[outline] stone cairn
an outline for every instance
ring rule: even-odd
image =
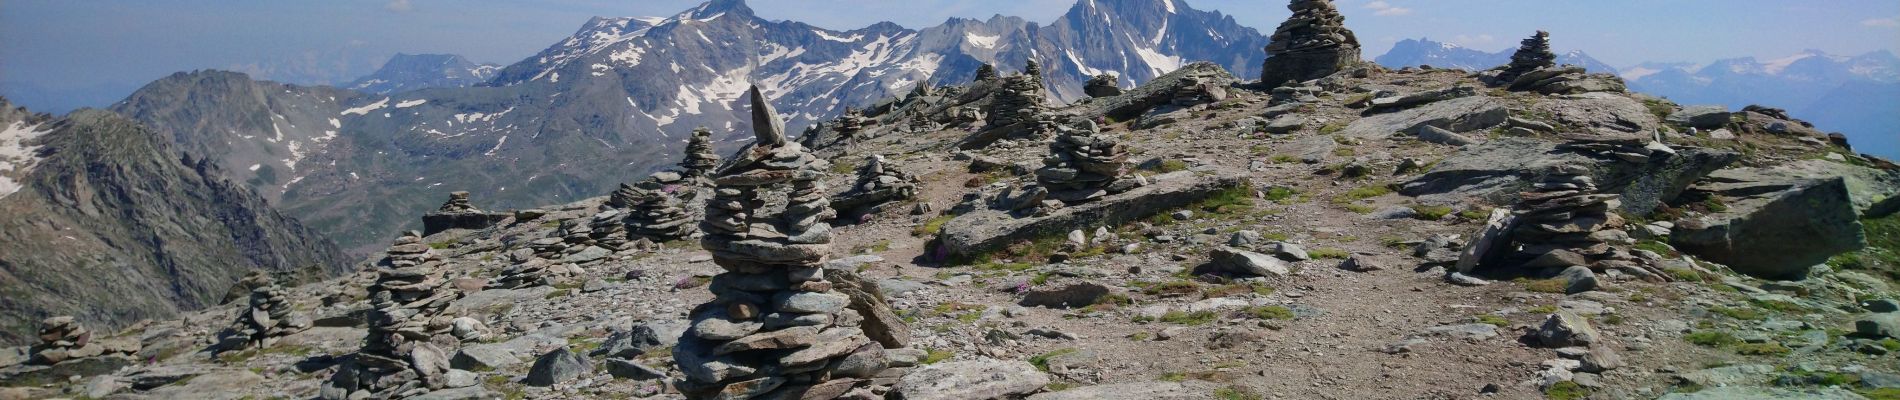
[[[1504,66],[1504,70],[1496,77],[1501,81],[1510,82],[1527,73],[1537,70],[1556,66],[1557,57],[1550,48],[1549,33],[1545,31],[1539,30],[1532,36],[1521,41],[1521,47],[1511,56],[1511,62]]]
[[[644,241],[648,244],[662,243],[686,238],[694,233],[693,216],[676,192],[695,189],[689,182],[681,180],[679,174],[660,172],[632,185],[622,187],[628,192],[629,206],[624,222],[630,235],[637,241]]]
[[[974,74],[974,81],[979,82],[995,79],[999,78],[999,74],[993,65],[986,63],[981,65],[980,65]]]
[[[1462,273],[1481,268],[1515,268],[1518,272],[1547,275],[1557,271],[1575,281],[1577,276],[1590,276],[1594,281],[1594,271],[1612,270],[1649,280],[1665,281],[1670,279],[1658,269],[1635,262],[1636,258],[1616,245],[1631,242],[1628,233],[1622,230],[1626,220],[1612,210],[1620,207],[1620,195],[1600,193],[1587,168],[1575,165],[1559,165],[1550,168],[1531,190],[1520,194],[1520,199],[1509,214],[1495,220],[1471,245],[1478,250],[1468,252],[1457,266]]]
[[[867,157],[864,165],[858,169],[856,182],[847,192],[840,194],[838,200],[833,202],[834,208],[841,212],[847,212],[886,202],[913,198],[916,194],[916,184],[920,182],[918,178],[897,168],[893,165],[889,165],[883,155],[873,155]]]
[[[377,270],[377,280],[369,288],[369,301],[372,308],[368,316],[368,335],[364,344],[351,360],[343,364],[319,392],[319,397],[326,400],[404,398],[443,388],[449,368],[448,357],[460,343],[451,333],[452,322],[443,312],[458,296],[458,291],[446,289],[437,261],[418,265]]]
[[[311,327],[312,321],[299,313],[294,312],[285,289],[277,284],[266,275],[258,275],[263,278],[251,291],[248,309],[240,312],[236,321],[223,332],[219,347],[219,352],[267,347],[278,338],[303,331]]]
[[[882,348],[858,326],[864,318],[848,308],[852,298],[834,289],[821,266],[829,253],[830,227],[825,221],[833,216],[822,182],[828,163],[811,155],[800,145],[785,140],[782,125],[755,86],[750,92],[757,143],[715,179],[716,192],[701,227],[706,233],[700,243],[726,271],[716,276],[708,287],[716,297],[691,313],[692,325],[672,352],[686,378],[675,385],[692,399],[836,398],[883,370],[887,364]]]
[[[1119,86],[1119,78],[1112,74],[1101,74],[1093,77],[1085,83],[1084,88],[1085,94],[1093,98],[1111,97],[1120,95],[1124,92]]]
[[[489,213],[474,207],[470,201],[470,193],[465,191],[457,191],[450,194],[450,199],[437,210],[423,216],[424,227],[423,236],[430,235],[451,229],[482,229],[487,228],[511,216],[504,213]]]
[[[31,356],[26,363],[34,365],[53,365],[63,361],[88,358],[110,353],[130,353],[121,349],[109,349],[107,345],[94,340],[91,331],[77,323],[76,318],[69,316],[58,316],[43,320],[38,335],[40,343],[30,348]]]
[[[1002,86],[997,92],[985,112],[987,116],[986,125],[992,128],[1008,126],[1023,123],[1034,123],[1045,111],[1045,89],[1037,79],[1030,75],[1025,74],[1003,78]]]
[[[422,243],[422,233],[414,231],[405,231],[394,241],[393,245],[386,250],[386,256],[381,264],[385,267],[392,268],[403,268],[412,267],[438,260],[439,256],[432,251],[431,247],[426,244]]]
[[[698,186],[710,186],[707,181],[719,163],[719,156],[715,153],[710,141],[711,131],[702,127],[694,130],[686,148],[686,155],[679,165],[683,169],[680,173],[684,178]]]
[[[1058,126],[1056,138],[1049,146],[1049,155],[1043,159],[1044,166],[1036,171],[1036,178],[1039,185],[1047,190],[1050,198],[1069,204],[1089,201],[1113,193],[1118,193],[1139,186],[1138,181],[1127,179],[1127,166],[1128,148],[1113,138],[1100,134],[1100,130],[1093,121],[1084,120],[1074,124],[1062,124]]]
[[[837,119],[835,130],[839,133],[840,136],[848,140],[855,139],[869,139],[867,138],[860,138],[860,133],[864,132],[864,128],[872,122],[870,119],[865,117],[861,111],[856,109],[847,107],[842,116]]]
[[[1325,77],[1360,62],[1360,46],[1354,34],[1343,25],[1344,18],[1329,0],[1292,0],[1289,5],[1292,15],[1277,28],[1265,50],[1268,56],[1263,65],[1262,83],[1269,87],[1276,87],[1288,82],[1302,82]]]

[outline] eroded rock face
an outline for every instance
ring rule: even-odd
[[[1702,199],[1712,198],[1726,209],[1709,215],[1677,221],[1670,239],[1671,244],[1684,251],[1729,266],[1738,272],[1767,279],[1786,279],[1804,277],[1810,268],[1837,254],[1866,247],[1866,237],[1844,179],[1839,177],[1813,179],[1765,174],[1752,168],[1717,171],[1684,196]]]
[[[1301,82],[1325,77],[1360,62],[1360,47],[1355,35],[1343,25],[1344,18],[1329,0],[1292,0],[1288,7],[1294,13],[1276,29],[1266,50],[1267,58],[1263,66],[1262,83],[1270,87],[1279,86],[1287,82]]]

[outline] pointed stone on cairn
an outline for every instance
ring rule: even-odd
[[[414,396],[445,387],[449,368],[448,359],[460,342],[451,333],[453,321],[442,313],[459,296],[456,290],[447,290],[437,263],[430,262],[418,265],[377,270],[377,281],[368,288],[370,305],[368,337],[352,361],[343,365],[319,391],[319,398],[327,400],[370,398],[400,398]]]
[[[220,344],[216,350],[222,352],[267,347],[277,338],[300,332],[307,329],[312,325],[312,321],[299,313],[294,312],[283,287],[278,285],[266,273],[253,275],[261,278],[250,294],[248,309],[240,311],[235,322],[221,334]]]
[[[883,347],[868,337],[860,324],[865,318],[849,308],[853,298],[835,290],[821,267],[830,250],[830,226],[824,222],[834,216],[822,181],[829,163],[810,155],[801,145],[778,140],[773,121],[754,121],[759,142],[714,179],[716,195],[709,203],[701,245],[713,254],[714,262],[725,269],[708,287],[716,298],[692,310],[692,325],[672,352],[685,378],[674,385],[691,399],[799,398],[817,387],[851,389],[886,368]],[[764,101],[755,89],[753,103],[756,108]],[[755,112],[755,116],[775,117]]]
[[[1288,82],[1302,82],[1325,77],[1361,61],[1360,46],[1354,34],[1343,25],[1344,18],[1329,0],[1292,0],[1288,7],[1294,13],[1277,28],[1265,50],[1268,56],[1263,65],[1262,83],[1269,87],[1276,87]]]

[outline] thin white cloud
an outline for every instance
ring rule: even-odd
[[[1410,14],[1413,10],[1409,8],[1395,6],[1385,1],[1373,1],[1363,6],[1363,8],[1373,10],[1375,16],[1400,16]]]
[[[385,5],[385,8],[391,11],[402,12],[411,11],[413,7],[409,0],[392,0]]]
[[[1864,26],[1886,28],[1900,28],[1900,17],[1891,17],[1887,18],[1878,18],[1865,20],[1860,23]]]
[[[1460,45],[1469,48],[1486,47],[1497,43],[1497,39],[1493,35],[1487,34],[1481,34],[1473,35],[1462,34],[1454,36],[1451,40],[1451,43]]]

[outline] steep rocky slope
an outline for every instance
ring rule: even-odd
[[[1852,153],[1774,109],[1711,118],[1656,98],[1610,90],[1555,95],[1485,86],[1482,76],[1459,71],[1356,67],[1295,87],[1260,89],[1201,63],[1111,97],[1050,106],[1014,136],[969,115],[1021,101],[1016,75],[889,101],[893,106],[823,125],[852,132],[812,144],[832,166],[822,181],[838,199],[880,184],[912,183],[911,197],[837,213],[824,276],[849,271],[870,282],[909,329],[908,348],[886,352],[894,371],[860,383],[883,398],[1182,399],[1291,398],[1880,398],[1896,391],[1895,216],[1890,215],[1900,171],[1885,159]],[[643,246],[612,240],[631,203],[620,192],[514,214],[493,227],[403,239],[352,277],[290,289],[295,308],[316,314],[318,326],[258,350],[212,356],[202,352],[212,332],[248,310],[232,305],[124,331],[154,363],[55,385],[8,389],[21,396],[314,397],[342,366],[360,359],[370,327],[453,332],[428,337],[449,360],[413,357],[440,377],[429,398],[678,398],[689,374],[748,374],[716,359],[675,359],[679,337],[759,328],[756,320],[718,326],[704,311],[751,312],[713,294],[774,283],[714,279],[724,268],[693,239]],[[1830,259],[1825,265],[1776,264],[1787,277],[1709,263],[1707,254],[1749,251],[1801,252]],[[426,293],[427,324],[363,318],[368,309],[407,318],[404,306],[387,306],[389,288]],[[1551,257],[1464,263],[1484,243],[1509,252],[1548,251]],[[1111,176],[1102,193],[1028,190],[1087,182],[1079,169]],[[810,337],[785,334],[744,340],[740,346],[817,347]],[[1781,247],[1702,246],[1704,236],[1782,241]],[[771,390],[783,384],[766,371],[730,390]],[[45,366],[14,366],[0,372],[16,377],[61,376]],[[1843,216],[1810,233],[1799,221]],[[1542,218],[1519,225],[1499,222],[1515,216]],[[763,238],[783,238],[776,229],[754,228]],[[1601,79],[1543,68],[1571,80]],[[951,243],[1005,243],[985,248]]]
[[[115,328],[144,319],[174,318],[181,312],[217,305],[240,276],[255,269],[320,280],[343,271],[346,264],[333,244],[294,219],[281,214],[245,185],[231,182],[212,163],[190,156],[183,157],[160,135],[114,113],[85,109],[60,118],[30,113],[0,100],[0,170],[0,293],[0,343],[27,344],[43,317],[68,314],[96,327]]]

